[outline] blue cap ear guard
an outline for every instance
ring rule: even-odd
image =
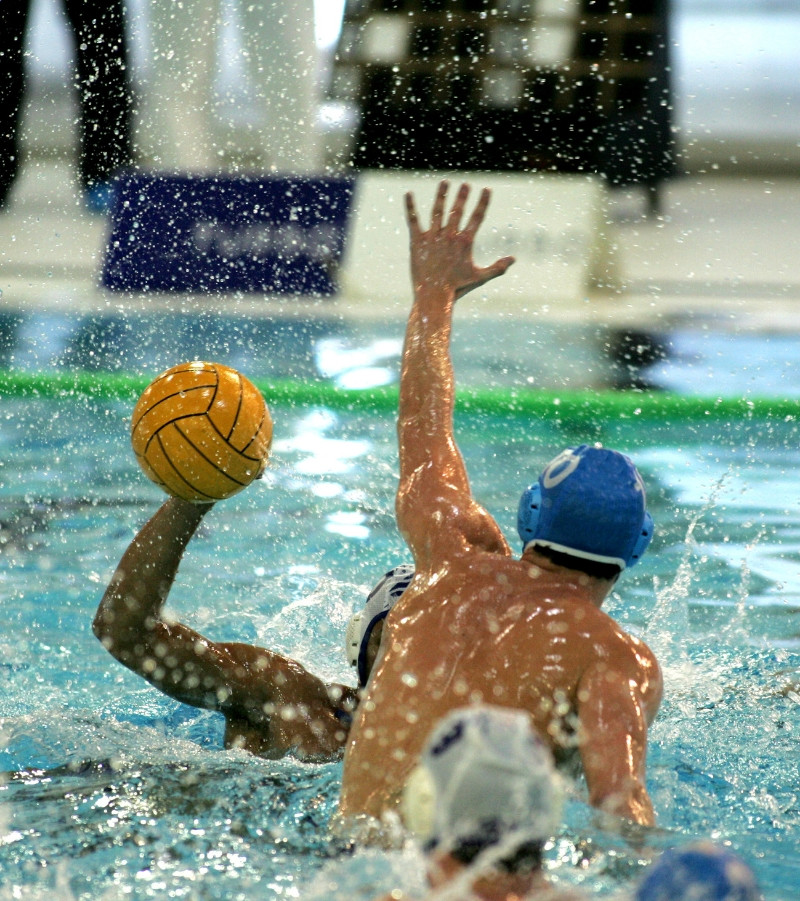
[[[641,558],[653,537],[654,526],[652,518],[645,508],[646,498],[641,478],[629,458],[617,452],[583,445],[565,451],[550,462],[538,480],[523,493],[518,507],[517,528],[524,548],[534,543],[577,557],[618,565],[622,569],[632,566]]]

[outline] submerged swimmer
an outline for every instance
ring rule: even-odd
[[[428,737],[420,761],[402,792],[402,815],[406,826],[415,834],[426,856],[426,875],[433,897],[468,897],[477,901],[580,901],[584,896],[574,891],[556,888],[542,871],[543,847],[559,825],[561,798],[551,754],[531,725],[530,717],[524,712],[485,704],[449,712]],[[408,896],[396,889],[381,901],[400,901]]]
[[[175,700],[197,707],[219,711],[225,716],[225,747],[240,748],[265,757],[277,757],[292,752],[303,758],[328,759],[341,754],[358,700],[358,690],[341,684],[327,684],[304,668],[299,662],[263,648],[242,643],[212,641],[184,624],[165,618],[163,608],[187,546],[211,505],[198,505],[170,497],[136,535],[123,556],[100,603],[93,624],[94,633],[117,660]],[[387,573],[370,594],[364,612],[355,615],[348,630],[348,651],[364,682],[379,648],[382,618],[408,585],[414,569],[403,565]]]
[[[647,727],[656,715],[662,692],[661,672],[653,653],[600,609],[622,571],[639,560],[653,534],[642,481],[630,460],[618,452],[583,445],[562,452],[523,495],[518,513],[523,555],[515,559],[497,523],[473,497],[466,470],[453,433],[454,378],[450,349],[451,322],[456,299],[505,272],[514,260],[507,256],[482,269],[472,262],[473,243],[490,199],[486,189],[463,229],[461,223],[470,188],[461,186],[449,215],[445,210],[447,183],[437,190],[430,230],[421,228],[412,195],[406,195],[414,295],[403,351],[398,422],[400,477],[396,501],[398,524],[413,554],[416,574],[408,590],[386,618],[381,649],[347,739],[340,810],[345,817],[364,815],[379,819],[399,806],[401,788],[418,761],[430,728],[451,710],[473,702],[524,709],[557,758],[577,749],[592,805],[640,824],[654,823],[653,807],[645,785]]]

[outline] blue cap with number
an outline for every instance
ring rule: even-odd
[[[540,545],[577,557],[626,568],[638,562],[649,544],[653,533],[653,521],[646,509],[645,489],[640,475],[628,457],[616,451],[584,445],[563,451],[549,463],[537,481],[523,493],[518,510],[518,530],[524,548]]]

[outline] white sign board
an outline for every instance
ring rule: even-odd
[[[468,216],[482,186],[492,189],[492,202],[476,241],[474,257],[477,265],[487,265],[499,256],[514,255],[517,261],[504,276],[480,289],[495,312],[521,312],[539,310],[544,303],[582,300],[593,288],[616,284],[605,215],[605,185],[599,178],[582,175],[458,172],[364,172],[358,176],[339,283],[342,296],[353,302],[375,305],[383,310],[395,304],[407,310],[410,298],[408,235],[405,219],[404,194],[413,191],[423,227],[428,223],[437,183],[444,177],[451,181],[450,201],[461,182],[467,181],[473,189],[467,209]]]

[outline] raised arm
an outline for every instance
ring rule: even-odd
[[[453,435],[454,381],[450,344],[453,309],[456,299],[505,272],[514,260],[508,256],[486,267],[477,267],[472,260],[473,242],[486,213],[491,193],[485,188],[465,226],[461,226],[470,187],[461,185],[449,214],[445,215],[448,184],[442,181],[436,193],[430,228],[422,230],[412,194],[406,194],[406,208],[410,239],[411,271],[414,298],[405,336],[401,374],[398,425],[400,477],[397,499],[398,524],[413,552],[418,569],[426,569],[443,549],[436,544],[447,535],[456,540],[463,538],[501,551],[506,543],[492,518],[473,501],[464,463]]]
[[[171,497],[138,532],[126,550],[101,600],[93,622],[93,632],[115,658],[141,676],[162,688],[160,672],[165,669],[167,654],[178,650],[194,652],[194,643],[202,640],[201,636],[179,623],[168,623],[163,616],[163,608],[174,581],[186,547],[211,505],[196,505]]]
[[[107,650],[121,663],[174,699],[198,707],[213,709],[258,728],[265,728],[278,705],[332,705],[328,687],[295,661],[262,648],[239,643],[213,642],[184,624],[166,619],[162,611],[184,552],[210,505],[199,506],[173,497],[165,502],[134,538],[124,554],[101,601],[92,625],[95,634]],[[340,692],[341,707],[349,702],[342,687],[330,687]]]

